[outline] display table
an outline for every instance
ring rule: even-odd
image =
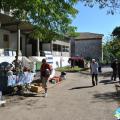
[[[8,78],[8,86],[12,86],[21,85],[27,84],[32,82],[34,77],[34,73],[28,72],[24,72],[22,73],[21,73],[17,75],[9,75]]]

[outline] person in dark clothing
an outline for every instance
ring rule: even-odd
[[[112,80],[116,81],[117,73],[117,68],[118,70],[117,65],[117,59],[116,59],[111,63],[111,67],[113,71],[111,78],[111,80]]]
[[[14,65],[13,70],[16,75],[18,75],[19,72],[22,71],[22,61],[19,60],[17,55],[16,57],[15,55],[15,60],[11,63]]]
[[[118,71],[119,83],[120,81],[120,60],[118,63]]]

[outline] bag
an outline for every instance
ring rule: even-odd
[[[49,77],[51,74],[51,73],[49,69],[46,69],[45,72],[45,77]]]

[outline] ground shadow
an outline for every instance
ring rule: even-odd
[[[111,76],[112,72],[103,72],[99,73],[99,76],[107,77]],[[81,74],[86,75],[91,75],[89,71],[88,72],[82,71],[80,71]]]
[[[27,97],[44,97],[44,95],[42,93],[38,95],[37,93],[25,93],[20,96]]]
[[[105,72],[100,74],[104,77],[108,77],[112,75],[112,72],[110,71],[109,72]]]
[[[32,83],[42,83],[42,80],[40,79],[36,79],[31,82]]]
[[[28,93],[24,93],[12,94],[6,95],[6,97],[10,97],[13,96],[11,97],[17,96],[22,98],[23,97],[42,97],[43,94],[42,93],[38,95],[38,93],[32,92],[26,92]]]
[[[106,80],[102,80],[98,83],[103,83],[104,85],[108,84],[112,84],[120,82],[118,81]]]
[[[90,88],[94,86],[83,86],[79,87],[75,87],[68,89],[71,90],[77,89]]]
[[[86,75],[91,75],[89,71],[88,72],[82,71],[80,71],[81,74]]]
[[[92,96],[96,99],[98,99],[104,101],[111,102],[115,100],[116,101],[120,101],[120,95],[118,94],[116,93],[118,92],[108,92],[106,93],[101,93],[95,94]],[[99,102],[98,100],[97,102]],[[94,102],[95,102],[95,101],[94,100]]]

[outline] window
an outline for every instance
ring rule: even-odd
[[[69,46],[64,46],[56,44],[53,44],[53,51],[56,51],[61,52],[62,49],[62,52],[69,52]]]
[[[66,52],[69,52],[69,46],[66,46]]]
[[[57,51],[57,44],[53,44],[53,51]]]
[[[65,51],[65,46],[62,46],[62,49],[64,53]]]
[[[7,42],[8,40],[9,42],[9,36],[6,34],[4,34],[3,39],[5,39],[3,40]]]
[[[61,45],[58,45],[58,51],[61,52]]]
[[[9,48],[9,35],[5,34],[3,36],[3,40],[4,48]]]
[[[69,46],[63,46],[63,52],[69,52]]]

